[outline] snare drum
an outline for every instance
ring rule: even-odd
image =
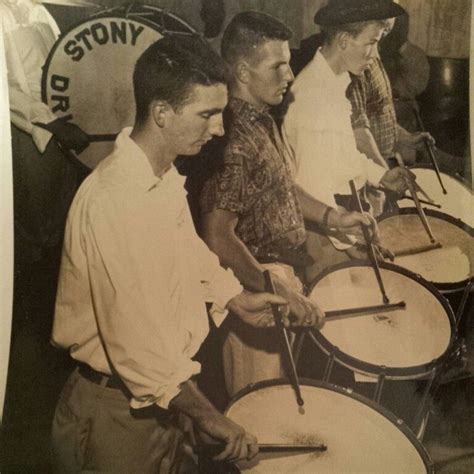
[[[132,78],[134,67],[139,56],[153,43],[167,35],[195,34],[195,30],[175,15],[153,6],[134,4],[129,4],[124,6],[112,8],[98,13],[61,35],[51,51],[44,68],[42,79],[42,98],[58,117],[67,117],[91,136],[92,144],[78,156],[86,165],[92,168],[112,151],[114,138],[124,127],[133,126],[135,115],[135,107]]]
[[[293,388],[281,380],[273,380],[259,383],[238,393],[227,410],[226,415],[258,438],[259,443],[306,444],[324,444],[328,449],[323,452],[288,454],[271,454],[261,453],[251,462],[239,463],[239,468],[242,472],[263,473],[313,473],[317,472],[334,474],[351,472],[370,473],[408,473],[413,474],[433,472],[431,461],[427,453],[404,423],[385,410],[366,399],[349,391],[330,384],[306,380],[301,383],[302,396],[305,402],[303,407],[297,406]]]
[[[448,174],[441,172],[440,175],[447,192],[447,194],[443,194],[442,189],[435,172],[432,168],[417,167],[409,168],[416,176],[416,181],[420,186],[436,204],[442,205],[440,211],[455,218],[460,220],[472,228],[474,227],[474,196],[471,190],[459,179],[453,177]],[[413,202],[405,199],[398,201],[398,205],[402,208],[413,207]],[[420,193],[420,198],[424,198]]]
[[[432,384],[444,361],[449,357],[456,333],[454,316],[448,303],[432,285],[413,273],[389,263],[380,263],[380,271],[390,303],[405,302],[407,308],[398,310],[327,322],[320,331],[314,331],[311,336],[317,348],[311,352],[306,351],[305,358],[325,366],[315,368],[317,374],[327,381],[353,387],[387,406],[401,417],[417,432],[422,428],[421,423]],[[370,265],[357,262],[346,262],[329,268],[319,275],[309,290],[309,298],[317,303],[322,310],[326,311],[382,305],[382,298],[373,269]],[[339,381],[338,366],[344,367],[353,377]],[[412,406],[400,406],[399,399],[407,392]],[[356,382],[378,382],[351,385],[354,377]],[[414,381],[409,384],[400,384],[399,381]],[[422,385],[422,395],[418,385]]]
[[[474,230],[459,220],[443,213],[429,209],[424,209],[435,239],[441,244],[442,248],[396,258],[394,263],[420,275],[425,279],[431,282],[441,291],[445,293],[459,291],[465,288],[469,278],[474,274]],[[419,247],[430,243],[429,239],[415,208],[405,208],[396,213],[390,213],[380,216],[379,221],[380,238],[384,245],[395,252],[409,248]]]

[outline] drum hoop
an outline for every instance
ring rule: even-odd
[[[139,7],[141,10],[141,14],[144,11],[151,11],[155,13],[167,15],[172,18],[183,26],[190,30],[189,33],[179,32],[171,32],[166,30],[163,25],[163,30],[161,31],[157,28],[156,24],[150,21],[145,17],[138,17],[141,21],[156,30],[160,31],[160,33],[181,35],[180,34],[199,35],[196,29],[187,23],[182,19],[168,10],[152,5],[137,3],[132,3],[119,6],[111,7],[91,15],[87,20],[102,18],[106,18],[111,16],[116,17],[110,14],[115,14],[118,11],[124,10],[123,19],[136,20],[135,16],[139,13],[132,9]]]
[[[385,367],[360,360],[342,351],[333,344],[323,335],[321,331],[315,330],[312,331],[319,346],[326,355],[334,354],[336,360],[340,364],[356,372],[364,375],[375,376],[384,374],[387,379],[394,380],[407,380],[420,379],[427,376],[437,367],[441,366],[449,357],[457,335],[456,320],[452,309],[446,298],[440,294],[436,287],[431,283],[413,272],[397,265],[386,262],[379,262],[379,268],[390,270],[408,277],[425,287],[441,304],[445,311],[449,321],[451,330],[450,338],[447,349],[441,356],[426,364],[404,368],[398,367]],[[354,260],[347,262],[341,262],[327,268],[320,273],[310,285],[307,295],[310,296],[315,286],[327,275],[342,269],[356,267],[371,267],[370,263],[364,260]]]
[[[448,176],[464,187],[468,191],[473,195],[473,191],[471,190],[467,180],[461,176],[457,173],[450,170],[440,168],[440,174]],[[416,165],[408,167],[413,170],[420,169],[424,169],[431,170],[435,173],[433,166],[429,163],[417,163]]]
[[[139,23],[156,31],[161,34],[173,34],[180,35],[185,34],[181,32],[172,33],[168,31],[160,31],[157,27],[157,25],[145,19],[139,17],[127,18],[127,12],[125,9],[125,15],[121,16],[117,13],[124,9],[125,5],[108,8],[96,13],[87,18],[80,21],[71,26],[61,33],[55,42],[48,55],[43,68],[41,80],[41,98],[43,103],[47,104],[48,92],[48,76],[50,65],[59,46],[63,44],[63,40],[74,30],[85,23],[103,18],[108,18],[127,19]],[[190,35],[194,34],[199,37],[200,37],[196,30],[181,19],[175,15],[163,9],[156,7],[151,7],[154,9],[173,18],[183,25],[190,29]],[[133,6],[150,7],[149,5],[137,4],[131,4],[127,7],[129,8]]]
[[[299,381],[300,386],[308,386],[326,389],[348,397],[362,403],[377,412],[388,420],[402,432],[416,449],[422,460],[429,474],[435,473],[433,462],[429,454],[413,432],[403,420],[397,417],[387,409],[373,401],[361,395],[350,389],[326,382],[304,378],[300,378]],[[251,393],[260,389],[274,386],[285,385],[292,387],[287,378],[283,378],[265,380],[251,384],[237,392],[232,398],[225,410],[224,413],[227,416],[230,409],[236,402]]]
[[[469,234],[469,236],[474,238],[474,229],[460,219],[434,209],[424,208],[425,215],[443,220],[454,225]],[[470,278],[452,283],[434,282],[435,287],[440,291],[448,293],[451,293],[463,290],[469,282]],[[377,218],[377,222],[381,222],[389,218],[401,215],[410,215],[417,214],[417,209],[413,207],[405,207],[398,210],[391,211],[384,213]]]

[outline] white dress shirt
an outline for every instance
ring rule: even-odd
[[[351,79],[347,72],[337,75],[332,70],[319,49],[314,58],[298,75],[291,87],[294,99],[290,104],[283,125],[283,134],[294,154],[297,168],[295,181],[308,193],[329,206],[335,206],[334,194],[352,194],[348,182],[354,179],[357,189],[362,188],[367,182],[377,185],[386,170],[362,154],[357,149],[351,122],[351,103],[346,97],[346,91]]]
[[[3,27],[6,59],[7,65],[11,121],[20,129],[31,135],[39,151],[43,153],[52,135],[48,131],[33,125],[33,122],[48,123],[57,118],[47,105],[41,101],[41,82],[42,68],[45,64],[47,57],[59,34],[58,26],[52,17],[43,6],[30,0],[0,0],[0,21]]]
[[[72,357],[91,366],[95,370],[109,374],[117,372],[132,394],[131,407],[138,408],[155,403],[166,409],[171,399],[179,393],[179,385],[200,371],[200,364],[191,360],[209,331],[205,302],[214,302],[214,319],[219,325],[225,315],[224,308],[230,299],[241,292],[242,288],[231,272],[220,267],[217,258],[196,234],[187,203],[183,177],[172,167],[160,178],[156,177],[146,156],[129,136],[130,129],[125,129],[118,137],[112,154],[101,162],[80,188],[70,210],[66,230],[52,339],[54,344],[69,349]]]

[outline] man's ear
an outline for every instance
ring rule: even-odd
[[[248,83],[250,79],[249,70],[249,65],[246,61],[242,60],[239,60],[235,65],[233,69],[234,69],[234,75],[237,80],[242,83],[246,84]]]
[[[170,112],[174,109],[170,106],[167,102],[159,100],[155,100],[150,104],[151,112],[151,116],[158,127],[163,128],[166,124],[166,122]]]
[[[336,40],[340,49],[344,50],[346,49],[350,38],[350,34],[347,32],[343,32],[345,31],[341,32],[337,35]]]

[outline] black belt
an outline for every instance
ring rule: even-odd
[[[124,384],[118,376],[113,375],[109,375],[96,371],[86,364],[80,363],[78,365],[78,371],[81,376],[87,380],[97,385],[114,389],[127,390]]]
[[[289,265],[295,268],[303,268],[314,264],[314,261],[311,256],[307,253],[304,245],[294,249],[289,249],[271,250],[264,252],[260,252],[255,256],[259,263],[280,263]]]

